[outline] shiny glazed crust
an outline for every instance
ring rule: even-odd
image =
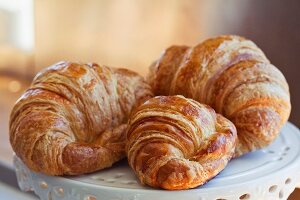
[[[125,69],[116,69],[94,64],[83,64],[67,62],[60,62],[38,73],[29,89],[25,92],[15,105],[11,113],[10,120],[10,142],[17,156],[32,170],[50,175],[79,174],[91,172],[111,166],[115,162],[125,157],[125,136],[128,117],[132,109],[145,101],[152,96],[149,85],[145,82],[143,78],[135,73]]]
[[[236,150],[236,156],[265,147],[273,141],[279,133],[282,126],[288,119],[291,110],[290,97],[288,85],[282,73],[274,66],[269,61],[261,50],[251,41],[238,36],[228,35],[209,39],[193,47],[181,46],[172,46],[165,50],[159,59],[150,66],[150,71],[148,75],[148,80],[154,91],[155,95],[172,95],[179,94],[209,105],[234,123],[237,129],[239,141]]]
[[[127,134],[126,150],[129,164],[136,174],[142,183],[155,187],[159,187],[170,190],[187,189],[196,187],[205,183],[219,173],[227,164],[234,154],[237,138],[235,126],[228,120],[219,114],[216,114],[214,110],[208,106],[182,96],[157,96],[147,101],[136,109],[135,109],[130,118]]]

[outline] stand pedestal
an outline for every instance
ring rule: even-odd
[[[87,175],[59,177],[46,175],[30,171],[22,162],[18,157],[13,158],[20,189],[24,191],[34,191],[41,199],[64,200],[70,199],[75,200],[176,200],[237,200],[241,199],[256,200],[285,200],[296,187],[300,187],[300,130],[288,122],[283,128],[279,136],[276,141],[266,148],[243,156],[232,160],[228,165],[221,173],[206,184],[200,187],[194,189],[178,191],[168,191],[156,189],[141,185],[128,165],[126,161],[119,162],[111,168]]]

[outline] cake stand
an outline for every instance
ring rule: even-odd
[[[141,185],[130,168],[125,160],[116,164],[111,168],[94,173],[80,176],[67,176],[63,177],[49,176],[40,173],[36,173],[28,169],[16,155],[14,161],[19,187],[24,191],[32,191],[42,199],[59,200],[165,200],[237,200],[241,199],[254,200],[285,200],[296,187],[300,187],[300,130],[289,122],[283,128],[279,136],[276,141],[266,148],[243,156],[232,160],[222,172],[206,184],[200,187],[194,189],[177,191],[170,191],[155,189]]]

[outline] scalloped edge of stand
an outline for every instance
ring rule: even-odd
[[[156,189],[149,189],[149,187],[138,188],[124,188],[112,187],[84,182],[63,177],[48,176],[30,171],[22,162],[18,157],[14,156],[14,164],[16,168],[17,180],[22,191],[34,191],[41,199],[64,200],[68,199],[81,200],[99,200],[103,199],[108,200],[137,200],[141,199],[146,200],[153,200],[154,198],[158,200],[166,200],[172,198],[172,200],[188,199],[191,200],[228,200],[243,199],[254,200],[263,198],[265,200],[277,200],[287,199],[291,192],[298,186],[300,186],[300,174],[299,170],[300,164],[300,155],[298,152],[296,159],[292,162],[273,173],[270,173],[263,176],[255,177],[255,179],[249,180],[239,183],[226,184],[222,186],[212,187],[206,187],[205,185],[194,189],[178,191],[168,191]],[[289,142],[297,142],[300,147],[300,130],[290,123],[287,123],[284,128],[281,134],[294,134],[298,139]],[[93,174],[88,176],[94,176]]]

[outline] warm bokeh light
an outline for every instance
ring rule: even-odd
[[[11,81],[10,81],[8,85],[8,88],[10,92],[15,92],[13,93],[18,92],[19,92],[21,88],[21,85],[19,81],[15,80]]]

